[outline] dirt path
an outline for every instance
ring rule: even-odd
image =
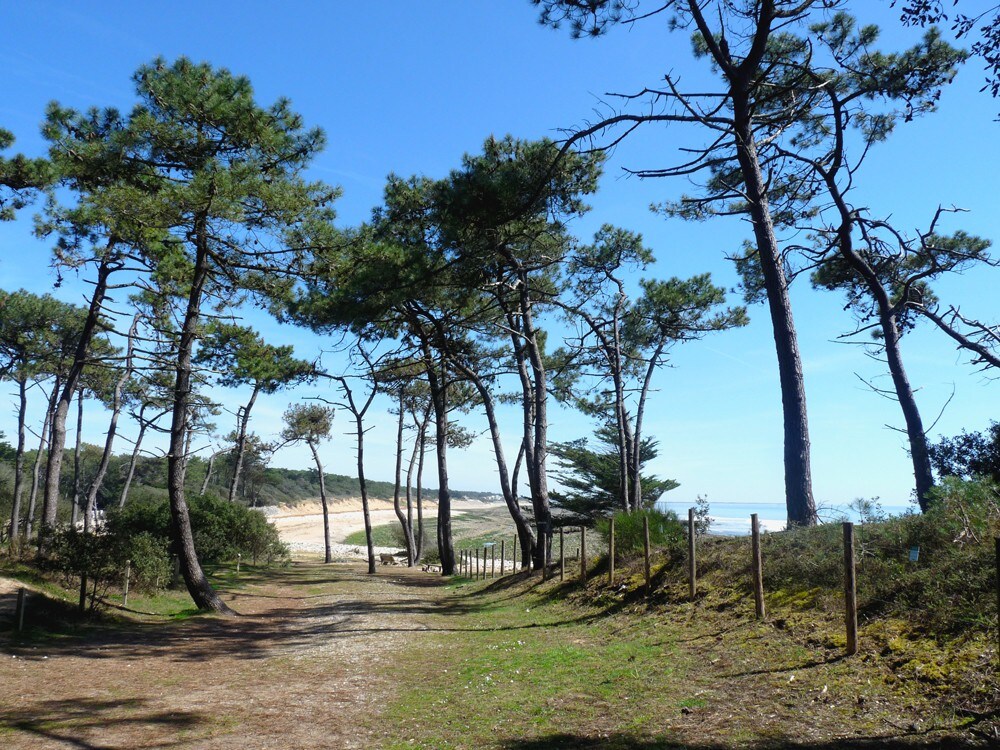
[[[380,711],[394,690],[383,668],[404,648],[415,646],[438,615],[440,579],[415,571],[400,570],[370,578],[356,567],[301,562],[227,599],[244,616],[231,619],[204,617],[184,622],[145,625],[24,646],[0,638],[0,746],[5,750],[45,748],[139,748],[284,749],[372,747],[361,726]]]

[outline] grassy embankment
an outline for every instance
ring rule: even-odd
[[[575,578],[542,582],[540,575],[458,585],[451,606],[463,608],[462,622],[438,636],[438,647],[411,652],[399,672],[409,686],[389,709],[394,725],[386,732],[385,747],[570,748],[645,748],[764,746],[844,747],[849,744],[990,744],[1000,741],[1000,676],[993,536],[1000,532],[994,507],[982,513],[960,500],[938,513],[866,524],[858,529],[858,592],[861,611],[861,652],[844,657],[841,526],[835,525],[764,536],[767,619],[756,622],[750,588],[749,539],[710,538],[701,540],[699,596],[689,601],[683,550],[660,549],[653,557],[653,591],[647,596],[641,558],[619,559],[616,584],[607,585],[605,561],[597,561],[587,587]],[[919,560],[910,563],[909,549],[920,546]]]

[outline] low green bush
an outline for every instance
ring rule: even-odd
[[[650,541],[651,547],[656,549],[681,550],[686,543],[686,529],[673,511],[661,511],[653,509],[643,509],[627,513],[619,512],[614,513],[615,525],[615,539],[616,551],[625,554],[639,553],[644,549],[644,519],[648,519]],[[595,525],[596,530],[607,543],[610,537],[610,518],[600,518]]]

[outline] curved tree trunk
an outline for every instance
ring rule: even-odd
[[[448,411],[447,398],[447,374],[436,370],[426,341],[424,347],[425,360],[428,364],[427,373],[433,403],[436,433],[435,444],[437,453],[438,495],[437,539],[442,568],[442,575],[450,576],[455,574],[455,556],[453,542],[451,520],[451,502],[449,486],[447,460]]]
[[[126,365],[114,386],[112,405],[112,412],[103,453],[93,481],[87,495],[85,509],[84,528],[85,532],[89,531],[91,522],[95,518],[98,494],[103,484],[112,456],[113,447],[117,431],[117,425],[123,404],[123,390],[133,371],[134,343],[139,316],[136,315],[129,330],[126,360]]]
[[[311,451],[317,468],[323,514],[325,563],[332,563],[332,558],[329,518],[329,513],[327,496],[325,486],[325,476],[323,467],[315,443],[311,440],[307,441]]]
[[[752,129],[748,95],[735,89],[733,99],[737,157],[741,168],[749,214],[751,219],[769,307],[778,363],[783,412],[785,485],[788,525],[804,526],[815,525],[817,518],[811,483],[810,445],[803,373],[784,265],[774,232],[767,196],[767,188],[761,171]]]
[[[138,417],[139,425],[139,432],[136,439],[131,456],[127,472],[119,499],[118,508],[124,507],[128,497],[136,468],[141,445],[146,431],[148,427],[148,423],[143,418],[144,405],[140,409],[140,413]]]
[[[39,535],[39,548],[44,547],[47,535],[56,523],[62,463],[66,437],[66,419],[71,401],[78,388],[82,373],[88,362],[88,354],[91,342],[97,331],[107,290],[109,276],[118,266],[111,247],[108,247],[100,263],[88,312],[74,355],[74,360],[67,373],[51,423],[50,449],[46,470],[46,481],[43,502],[42,522]]]
[[[403,448],[403,434],[405,411],[403,392],[401,388],[398,405],[399,411],[397,423],[397,437],[393,503],[395,513],[403,531],[407,556],[407,563],[410,568],[414,565],[415,553],[412,527],[408,522],[407,516],[403,513],[401,505],[401,491]]]
[[[260,390],[260,383],[256,383],[251,396],[245,407],[242,408],[242,415],[239,420],[239,427],[235,453],[234,472],[229,492],[229,502],[236,502],[246,447],[247,430],[250,414]]]
[[[59,379],[57,376],[51,395],[48,399],[48,406],[46,410],[39,442],[39,447],[33,464],[32,477],[32,484],[29,496],[29,504],[26,522],[25,538],[30,539],[33,529],[36,507],[36,501],[40,486],[40,470],[42,462],[42,456],[46,449],[51,423],[52,415],[55,408],[55,403],[59,389]]]
[[[211,586],[198,560],[185,494],[186,440],[188,430],[190,399],[192,391],[192,354],[198,326],[203,289],[208,277],[208,256],[203,237],[199,237],[193,276],[177,347],[176,374],[173,392],[173,404],[168,455],[168,489],[174,546],[186,586],[196,606],[225,614],[233,614],[232,610],[225,604]]]

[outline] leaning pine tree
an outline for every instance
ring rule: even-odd
[[[306,128],[284,99],[267,108],[257,105],[248,79],[182,58],[171,64],[161,59],[140,68],[133,78],[140,102],[127,116],[111,110],[82,113],[52,107],[48,127],[56,130],[65,165],[91,175],[89,198],[106,232],[141,257],[149,271],[139,276],[147,289],[175,307],[179,323],[172,356],[173,382],[168,457],[168,487],[174,542],[187,588],[198,607],[224,612],[229,610],[210,585],[197,558],[185,494],[186,447],[192,404],[192,363],[204,306],[233,307],[251,298],[259,301],[273,294],[296,274],[303,252],[294,240],[302,224],[333,219],[328,205],[336,196],[336,189],[303,180],[300,174],[325,141],[321,130]]]

